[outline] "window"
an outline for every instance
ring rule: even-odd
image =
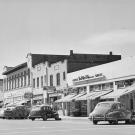
[[[33,88],[35,88],[35,79],[33,79]]]
[[[43,88],[43,76],[41,76],[41,88]]]
[[[21,74],[21,88],[23,85],[23,71]]]
[[[30,69],[28,69],[28,87],[30,84]]]
[[[37,79],[37,88],[39,88],[39,76]]]
[[[47,82],[47,77],[48,76],[44,75],[44,82],[45,86]]]
[[[50,86],[53,86],[53,75],[50,75]]]
[[[15,76],[15,89],[16,87],[16,74]]]
[[[26,86],[26,71],[24,71],[24,86]]]
[[[63,80],[67,79],[66,78],[66,75],[64,71],[63,73]]]
[[[56,76],[57,86],[61,85],[60,84],[60,73],[57,73]]]

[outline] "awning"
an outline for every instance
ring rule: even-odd
[[[69,102],[71,98],[72,99],[75,95],[76,97],[76,94],[71,94],[69,95],[68,95],[64,97],[61,99],[55,101],[56,103],[59,102]]]
[[[80,93],[72,98],[71,97],[71,101],[74,100],[76,100],[81,97],[87,94],[86,92],[81,92],[83,93]]]
[[[104,91],[94,91],[84,95],[77,98],[76,100],[80,101],[83,100],[87,100],[88,99],[93,100],[97,98],[107,94],[111,92],[113,90],[108,90]]]
[[[101,99],[113,99],[118,98],[123,95],[124,95],[124,93],[128,90],[126,89],[119,89],[117,90],[103,96],[101,96]]]
[[[111,90],[105,90],[107,91],[103,91],[95,93],[92,97],[91,95],[89,99],[93,100],[107,94],[113,91]]]
[[[128,87],[127,86],[125,93],[124,91],[124,95],[134,92],[135,92],[135,85],[132,86]]]
[[[89,93],[77,98],[76,101],[87,100],[89,97],[94,95],[95,93],[96,92],[91,92]]]
[[[28,102],[30,100],[22,100],[16,103],[15,104],[17,105],[21,105]]]

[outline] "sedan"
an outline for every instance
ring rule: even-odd
[[[100,121],[108,121],[111,125],[112,123],[114,124],[118,124],[118,121],[126,121],[124,122],[129,123],[131,122],[131,118],[132,114],[131,111],[127,110],[124,105],[119,102],[115,101],[104,101],[106,102],[101,102],[97,104],[94,110],[89,114],[89,119],[94,123],[92,124],[96,124]]]

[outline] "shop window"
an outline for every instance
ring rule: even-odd
[[[60,73],[57,73],[56,76],[57,86],[60,86]]]
[[[50,75],[50,86],[53,86],[53,75]]]
[[[39,88],[39,77],[37,77],[37,88]]]

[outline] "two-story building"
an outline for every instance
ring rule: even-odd
[[[70,50],[70,55],[60,55],[38,54],[32,54],[30,53],[27,55],[26,62],[21,64],[14,67],[5,67],[3,72],[4,78],[3,87],[4,85],[3,91],[4,89],[4,103],[11,103],[26,102],[25,97],[26,93],[32,93],[32,101],[35,103],[52,102],[57,99],[64,95],[64,93],[68,86],[67,81],[67,73],[69,73],[80,70],[86,68],[91,67],[110,62],[115,61],[121,59],[121,55],[113,55],[110,51],[110,53],[105,55],[101,54],[77,54],[72,52],[74,51]]]

